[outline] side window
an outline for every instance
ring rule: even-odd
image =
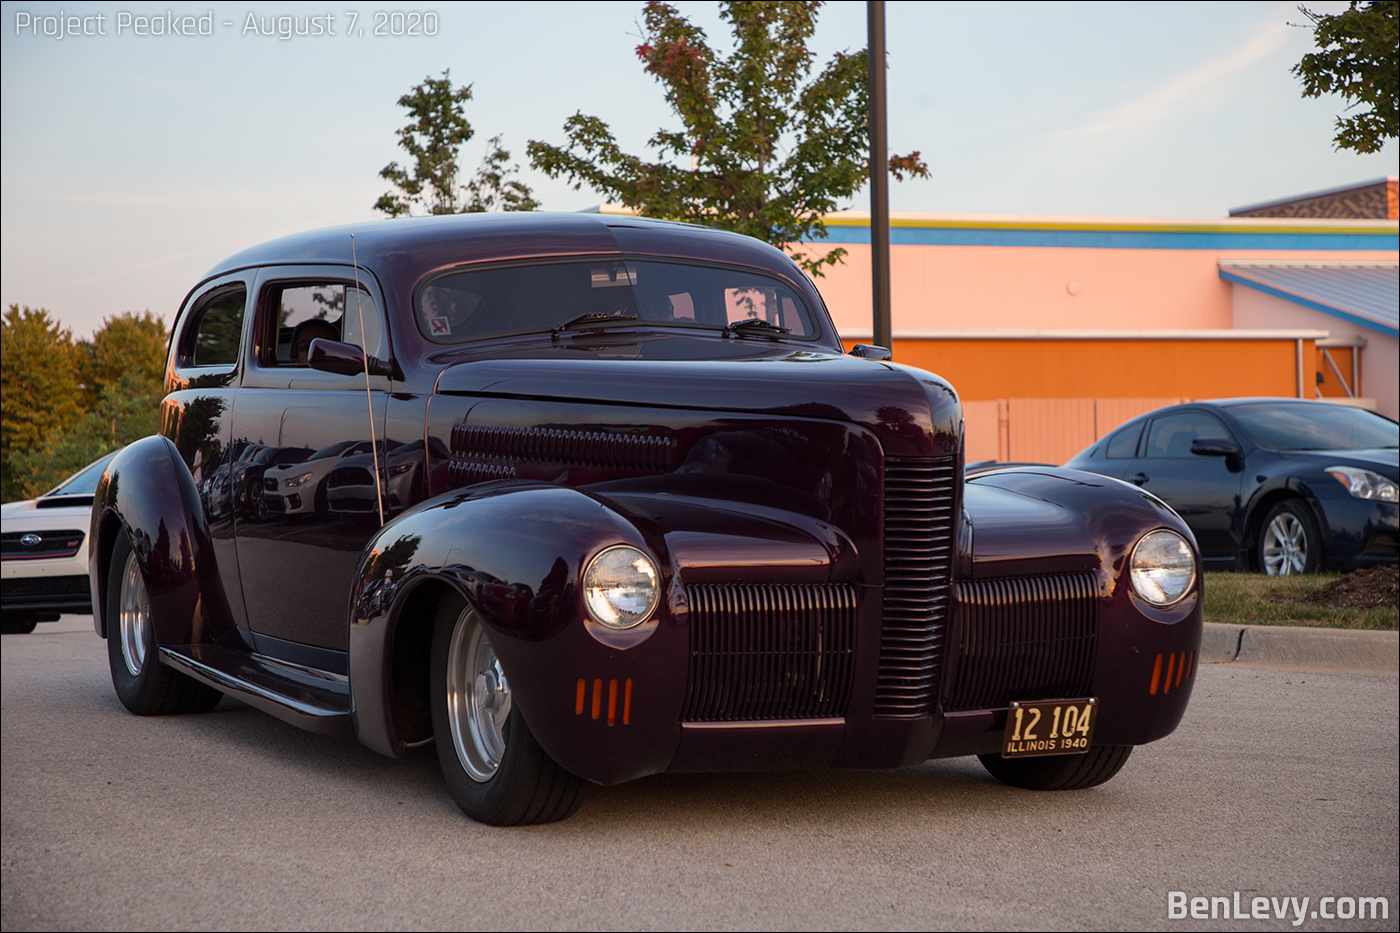
[[[337,283],[274,286],[268,290],[266,301],[266,328],[263,355],[263,365],[290,366],[306,366],[312,339],[321,338],[363,346],[370,357],[379,355],[381,339],[380,316],[374,300],[365,290],[349,285]]]
[[[1106,455],[1107,459],[1132,459],[1135,455],[1139,439],[1142,432],[1142,424],[1138,423],[1122,430],[1113,435],[1107,444]]]
[[[1191,445],[1195,438],[1222,438],[1234,441],[1233,435],[1217,418],[1203,412],[1186,412],[1157,419],[1153,421],[1145,456],[1157,458],[1183,458],[1192,456]]]
[[[180,365],[190,367],[233,366],[238,360],[246,293],[244,288],[238,287],[217,294],[194,314],[190,327],[183,338],[179,359]]]

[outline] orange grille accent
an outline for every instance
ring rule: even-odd
[[[606,720],[608,726],[613,726],[617,722],[619,698],[621,692],[622,708],[622,722],[625,726],[630,723],[633,687],[633,681],[629,678],[624,681],[620,691],[618,679],[608,680]],[[602,717],[603,707],[603,680],[599,678],[593,681],[590,712],[592,719],[597,720]],[[588,691],[587,679],[579,678],[576,683],[575,706],[575,715],[584,715]]]
[[[1169,693],[1173,687],[1180,687],[1183,682],[1189,682],[1194,674],[1195,651],[1156,655],[1149,690],[1149,694],[1156,695],[1160,687],[1164,694]],[[1165,677],[1163,675],[1163,666],[1164,658],[1166,663]]]

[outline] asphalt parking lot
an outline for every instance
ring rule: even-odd
[[[4,929],[489,928],[855,929],[1044,927],[1210,929],[1397,929],[1398,688],[1395,674],[1316,672],[1226,664],[1204,664],[1186,720],[1173,736],[1137,750],[1119,777],[1091,791],[1047,795],[1014,790],[992,782],[973,759],[933,762],[908,770],[728,775],[664,775],[594,792],[577,816],[560,824],[507,831],[462,818],[442,786],[431,748],[402,763],[383,758],[352,742],[306,734],[230,699],[204,717],[137,718],[126,713],[111,693],[104,648],[86,617],[69,617],[29,635],[3,637],[3,842],[0,846],[0,924]],[[1365,897],[1387,898],[1385,919],[1174,920],[1168,914],[1171,892],[1203,897],[1286,898]]]

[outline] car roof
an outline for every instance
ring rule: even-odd
[[[230,256],[210,269],[205,279],[253,266],[272,264],[354,263],[381,273],[391,269],[415,279],[433,269],[468,263],[506,261],[527,258],[637,254],[733,263],[761,267],[790,277],[795,266],[783,252],[755,238],[692,224],[619,215],[588,213],[517,212],[461,214],[383,220],[309,231],[265,242]]]

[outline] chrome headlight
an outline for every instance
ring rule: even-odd
[[[601,552],[592,559],[583,576],[584,603],[590,618],[612,629],[628,629],[640,624],[651,615],[659,600],[659,573],[653,561],[639,549],[626,545],[616,545]]]
[[[310,471],[308,471],[295,477],[289,478],[284,481],[284,486],[293,488],[298,487],[308,481],[312,474]]]
[[[1400,491],[1396,483],[1374,472],[1354,467],[1337,465],[1327,467],[1326,472],[1344,486],[1352,497],[1360,499],[1393,502],[1400,501]]]
[[[1195,556],[1190,545],[1181,535],[1166,529],[1157,529],[1144,536],[1134,548],[1130,561],[1130,577],[1134,593],[1155,607],[1168,607],[1180,601],[1190,590],[1195,580]]]

